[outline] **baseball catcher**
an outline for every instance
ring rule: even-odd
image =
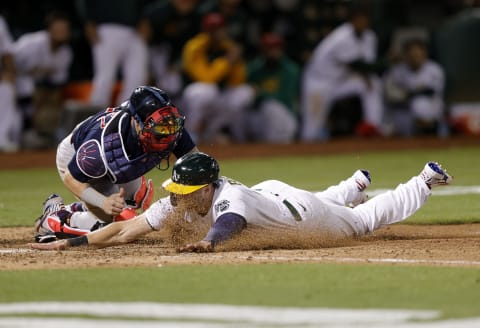
[[[144,175],[155,167],[159,168],[162,161],[166,162],[166,168],[171,153],[178,157],[198,150],[184,126],[184,118],[170,100],[167,94],[158,88],[147,86],[140,86],[135,89],[128,100],[118,107],[108,108],[88,118],[79,124],[74,129],[59,145],[57,149],[56,163],[59,174],[65,186],[81,201],[68,205],[63,205],[63,200],[58,194],[53,194],[45,201],[43,214],[36,222],[36,242],[46,242],[53,239],[84,235],[114,221],[129,219],[136,215],[136,210],[146,210],[152,201],[154,193],[153,182],[145,179]]]

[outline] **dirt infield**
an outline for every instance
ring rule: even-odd
[[[43,252],[30,250],[25,244],[33,241],[33,227],[0,228],[0,270],[55,268],[112,267],[153,266],[176,264],[242,263],[299,262],[338,262],[404,264],[471,266],[480,266],[480,224],[466,224],[464,225],[425,226],[413,225],[395,225],[379,230],[373,235],[337,243],[328,247],[319,248],[318,245],[304,249],[272,249],[267,246],[253,251],[232,251],[226,246],[219,248],[218,252],[211,254],[177,254],[173,245],[165,236],[159,233],[154,233],[132,244],[104,249],[77,249],[59,252],[55,251]],[[269,156],[323,154],[404,149],[444,148],[459,146],[476,146],[480,144],[479,138],[457,137],[448,139],[427,138],[410,140],[373,139],[353,140],[337,140],[322,144],[273,145],[200,146],[202,150],[222,159],[227,158],[247,158]],[[0,154],[0,169],[17,169],[37,167],[54,167],[55,155],[53,150],[39,152],[23,152],[15,154]]]
[[[480,266],[480,224],[466,224],[462,225],[425,226],[421,225],[394,225],[379,230],[373,235],[338,243],[333,247],[310,249],[260,249],[252,251],[229,251],[224,247],[212,254],[177,254],[174,248],[158,231],[132,244],[103,249],[89,249],[81,248],[64,251],[33,251],[26,246],[33,239],[33,228],[0,228],[0,269],[5,270],[102,267],[126,267],[189,264],[201,264],[303,262],[323,263],[325,262],[356,263],[412,264],[421,265]]]

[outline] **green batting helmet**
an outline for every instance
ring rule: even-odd
[[[219,176],[219,166],[217,161],[213,157],[201,152],[194,152],[183,156],[177,160],[173,167],[172,173],[172,177],[164,182],[162,186],[164,189],[172,193],[179,194],[189,194],[217,180]]]

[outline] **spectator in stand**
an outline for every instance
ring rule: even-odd
[[[443,70],[441,66],[435,62],[429,59],[428,51],[425,42],[420,39],[411,39],[404,44],[403,51],[403,61],[393,66],[387,74],[385,78],[385,97],[391,118],[395,128],[395,132],[403,136],[412,136],[419,133],[426,132],[437,132],[444,117],[444,95],[445,79]]]
[[[299,72],[299,66],[284,55],[284,39],[275,33],[265,33],[261,38],[261,55],[250,63],[248,67],[248,75],[247,79],[248,83],[254,87],[256,94],[254,112],[249,115],[249,122],[248,126],[252,129],[253,138],[258,141],[277,143],[286,143],[294,141],[298,126],[297,116],[294,109],[298,94]]]
[[[247,53],[252,49],[252,45],[248,37],[248,29],[249,19],[251,18],[245,10],[241,0],[209,0],[200,2],[203,2],[199,9],[201,14],[204,16],[209,13],[219,13],[225,18],[225,27],[230,38],[231,38],[243,47],[243,54]]]
[[[144,0],[118,0],[114,1],[104,0],[84,0],[84,7],[86,19],[85,30],[86,36],[91,45],[92,49],[94,72],[92,93],[90,99],[91,104],[102,107],[111,105],[112,90],[117,79],[118,68],[122,70],[122,88],[115,105],[128,98],[137,86],[146,84],[147,80],[148,52],[146,42],[150,37],[146,21],[141,19],[144,8]]]
[[[21,127],[20,116],[17,111],[15,101],[15,92],[14,88],[15,74],[14,60],[12,54],[13,49],[11,36],[7,25],[3,17],[0,15],[0,113],[2,117],[0,121],[0,152],[12,152],[18,150],[19,146],[19,135]]]
[[[55,137],[55,124],[58,124],[62,103],[62,87],[68,80],[70,65],[72,61],[72,52],[69,45],[70,37],[70,20],[65,14],[58,12],[51,12],[46,19],[47,29],[22,35],[14,44],[14,56],[17,73],[16,88],[18,103],[24,117],[24,134],[23,138],[24,148],[48,147]]]
[[[145,9],[145,17],[152,30],[150,44],[150,62],[152,77],[158,87],[164,90],[174,99],[181,95],[184,85],[181,66],[181,55],[184,44],[198,33],[201,17],[198,11],[198,0],[175,0],[163,1],[154,2]]]
[[[220,136],[222,128],[229,128],[234,141],[239,142],[245,141],[246,135],[245,117],[247,108],[251,105],[254,96],[252,88],[246,84],[246,66],[242,57],[242,48],[228,36],[224,17],[217,13],[209,13],[202,20],[202,27],[203,31],[187,42],[183,51],[183,67],[185,72],[192,81],[184,90],[183,96],[187,114],[186,127],[196,138],[200,142],[212,141]]]
[[[327,120],[331,106],[334,101],[354,95],[358,95],[361,99],[363,110],[363,118],[365,122],[361,127],[361,134],[374,134],[379,132],[383,117],[383,110],[381,94],[381,83],[374,71],[378,68],[375,64],[376,54],[376,37],[373,31],[369,29],[369,17],[366,11],[360,8],[355,8],[351,13],[349,21],[334,29],[315,49],[304,70],[302,85],[302,114],[303,124],[301,136],[302,140],[307,141],[325,140],[329,138],[329,132],[327,126]]]

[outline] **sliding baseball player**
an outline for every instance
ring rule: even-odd
[[[226,177],[219,176],[219,166],[214,158],[204,153],[197,152],[182,156],[174,165],[171,178],[162,184],[171,195],[156,202],[143,214],[129,221],[114,223],[104,228],[87,235],[46,244],[31,244],[34,249],[63,249],[74,246],[91,245],[102,247],[130,242],[149,232],[162,229],[166,220],[175,212],[193,224],[198,219],[209,219],[212,225],[207,235],[201,241],[179,248],[180,252],[198,252],[213,251],[216,245],[229,239],[248,228],[252,231],[258,230],[265,234],[265,229],[281,231],[292,230],[307,233],[316,232],[339,238],[365,234],[386,225],[404,220],[421,208],[431,194],[431,187],[448,184],[453,178],[437,163],[428,161],[421,173],[398,187],[363,203],[365,198],[364,189],[370,185],[370,178],[368,172],[359,170],[350,178],[320,193],[314,193],[296,188],[277,180],[268,180],[249,188],[242,184]],[[353,208],[344,205],[349,203],[361,203]]]

